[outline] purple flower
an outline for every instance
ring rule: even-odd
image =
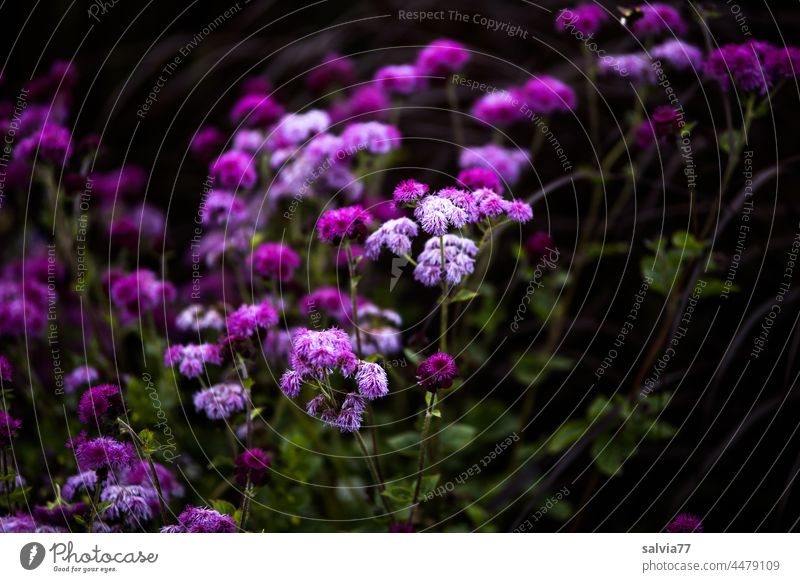
[[[403,256],[411,251],[412,243],[411,239],[417,236],[418,232],[418,226],[415,222],[408,218],[404,218],[393,219],[386,222],[376,231],[367,238],[365,245],[366,256],[373,260],[377,259],[382,248],[386,247],[393,253],[398,256]]]
[[[36,522],[46,526],[61,528],[68,528],[75,524],[74,516],[84,514],[87,508],[86,504],[82,502],[72,504],[64,503],[60,503],[50,506],[34,506],[33,511]]]
[[[203,127],[194,136],[191,142],[190,149],[193,155],[200,160],[204,162],[208,162],[219,154],[224,145],[226,140],[224,135],[221,131],[214,127]]]
[[[411,93],[424,87],[425,83],[425,77],[420,75],[415,65],[393,65],[385,66],[378,70],[375,75],[375,80],[379,87],[385,91],[391,93],[396,93],[406,95]]]
[[[167,526],[161,529],[161,533],[234,533],[236,530],[236,524],[230,516],[222,514],[215,510],[204,508],[199,508],[188,505],[185,511],[178,516],[178,525]]]
[[[318,236],[322,242],[338,244],[342,239],[361,240],[366,234],[366,227],[372,220],[371,215],[360,204],[324,212],[318,222]]]
[[[403,350],[402,333],[396,328],[388,326],[373,327],[367,326],[362,326],[361,334],[362,336],[362,353],[366,356],[377,354],[388,355],[398,353]],[[355,341],[355,337],[351,336],[352,341]]]
[[[0,281],[0,335],[20,336],[24,334],[40,335],[44,333],[47,323],[47,305],[51,295],[46,286],[34,281],[27,281],[23,284],[14,280]]]
[[[109,437],[99,437],[94,439],[81,442],[75,446],[75,455],[80,471],[95,470],[106,466],[114,469],[118,469],[126,467],[132,463],[137,453],[131,443],[121,443]]]
[[[15,156],[19,159],[32,161],[35,156],[45,161],[65,165],[72,152],[72,144],[69,130],[64,127],[51,123],[47,123],[36,133],[21,140],[15,150]]]
[[[465,168],[477,166],[488,168],[492,170],[508,183],[516,183],[525,166],[529,164],[530,158],[528,153],[519,149],[506,149],[491,143],[485,146],[466,149],[461,154],[459,162],[460,167]]]
[[[684,36],[687,32],[687,25],[677,10],[671,6],[661,3],[645,4],[639,7],[643,15],[633,22],[631,28],[635,34],[641,37],[648,36],[654,36],[665,32],[677,36]]]
[[[361,362],[355,377],[359,393],[370,401],[387,395],[389,391],[388,386],[388,379],[385,369],[377,363]]]
[[[418,200],[428,193],[429,189],[428,185],[412,179],[408,179],[401,182],[397,185],[393,193],[393,197],[396,204],[410,204]]]
[[[360,429],[362,422],[362,418],[366,405],[362,396],[355,393],[348,393],[345,398],[340,411],[334,422],[335,425],[343,432],[355,432]]]
[[[5,382],[11,382],[13,379],[13,368],[11,364],[8,359],[4,356],[0,356],[0,381]]]
[[[505,189],[497,173],[490,169],[485,167],[473,167],[462,170],[458,175],[457,180],[460,185],[474,191],[479,189],[486,188],[493,190],[498,194],[502,194]]]
[[[377,155],[387,154],[400,146],[400,133],[395,126],[381,123],[376,121],[366,122],[349,124],[342,133],[342,141],[345,148],[352,152],[364,150]]]
[[[509,219],[516,222],[524,223],[530,221],[533,217],[533,210],[529,204],[520,200],[513,200],[506,203],[505,211]]]
[[[307,403],[306,408],[307,413],[311,416],[315,417],[319,415],[319,411],[320,407],[324,406],[326,402],[325,394],[320,393]]]
[[[163,305],[164,302],[174,300],[176,293],[175,287],[171,283],[156,279],[155,273],[145,269],[140,269],[128,275],[120,276],[111,282],[110,291],[112,301],[120,309],[120,317],[123,322],[131,321],[140,313],[150,312]]]
[[[294,370],[286,370],[282,376],[279,383],[280,388],[285,395],[290,398],[296,398],[300,392],[304,382],[303,375]]]
[[[420,385],[430,391],[434,391],[441,388],[446,389],[451,387],[455,378],[458,374],[458,370],[453,357],[445,352],[438,352],[420,363],[417,370],[417,380]]]
[[[444,235],[444,256],[445,262],[444,273],[445,281],[452,286],[460,283],[462,279],[474,271],[475,256],[478,252],[478,248],[471,240],[451,235]],[[441,261],[441,251],[439,237],[429,239],[426,243],[423,251],[417,259],[417,265],[414,271],[415,279],[427,286],[438,286],[442,280],[443,271]]]
[[[245,202],[239,197],[229,192],[217,190],[212,190],[208,195],[204,202],[200,204],[200,215],[202,224],[207,225],[220,225],[237,224],[243,222],[249,215]]]
[[[651,55],[655,58],[664,60],[677,70],[698,69],[702,66],[703,54],[701,50],[695,46],[678,39],[672,39],[654,47],[651,51]]]
[[[522,110],[520,106],[520,94],[515,90],[511,91],[501,90],[484,95],[476,101],[472,108],[472,114],[480,120],[489,125],[500,125],[509,124],[520,120],[524,118]]]
[[[637,83],[653,84],[657,81],[656,73],[653,69],[650,61],[648,57],[645,53],[631,53],[633,54],[611,55],[605,55],[598,62],[598,70],[604,74],[616,74],[626,78],[630,77]]]
[[[72,476],[68,477],[62,489],[62,495],[65,500],[70,501],[74,499],[76,493],[83,492],[87,493],[93,491],[97,483],[97,473],[93,470],[87,470]]]
[[[223,189],[230,190],[235,190],[238,188],[251,189],[256,185],[257,179],[257,173],[255,168],[252,155],[239,151],[229,151],[224,153],[215,160],[211,166],[211,173],[218,180],[219,184]]]
[[[727,44],[711,52],[704,65],[706,75],[716,80],[726,89],[731,86],[731,79],[740,88],[745,91],[753,91],[758,90],[762,93],[766,93],[771,85],[771,80],[767,75],[767,71],[760,58],[763,54],[768,55],[770,50],[763,50],[765,46],[760,43],[746,43],[741,45],[733,44]]]
[[[567,30],[573,33],[577,32],[583,35],[590,35],[598,32],[602,24],[609,20],[609,15],[601,6],[591,3],[586,3],[573,8],[564,9],[560,11],[556,19],[556,28],[562,31]]]
[[[262,486],[269,480],[269,471],[271,464],[271,456],[260,448],[251,448],[239,454],[234,461],[236,482],[244,488],[248,483],[255,486]]]
[[[127,485],[109,484],[101,492],[100,497],[101,501],[109,505],[102,511],[101,518],[115,520],[123,520],[129,525],[134,526],[143,521],[149,521],[153,516],[153,501],[158,502],[157,491],[153,488],[136,485]]]
[[[11,439],[17,436],[18,432],[22,425],[21,421],[14,418],[6,412],[0,409],[0,447],[6,447],[11,443]]]
[[[247,396],[245,390],[240,384],[232,383],[223,383],[211,386],[194,394],[193,401],[195,408],[198,412],[202,410],[206,414],[209,419],[216,420],[228,418],[231,414],[241,411],[245,409]]]
[[[767,70],[769,76],[774,82],[782,79],[795,78],[800,68],[800,48],[793,46],[777,47],[767,52],[764,58],[764,65]]]
[[[656,137],[662,139],[670,136],[676,134],[680,127],[680,117],[678,112],[671,106],[657,106],[653,112],[651,118]]]
[[[263,329],[267,329],[276,325],[279,319],[277,311],[267,299],[260,303],[252,305],[242,305],[235,311],[228,315],[226,322],[228,333],[236,338],[241,339],[252,336],[259,328]]]
[[[389,529],[389,533],[415,533],[415,529],[413,525],[408,523],[407,521],[398,521],[390,524]]]
[[[305,80],[306,84],[312,92],[319,94],[333,85],[343,86],[349,85],[355,79],[355,73],[353,61],[349,57],[344,57],[336,53],[330,53],[324,57],[323,62],[307,74]]]
[[[676,516],[674,520],[668,524],[665,530],[668,533],[699,533],[703,532],[703,525],[700,518],[692,514],[687,513],[683,513]]]
[[[314,292],[302,298],[300,305],[300,309],[303,314],[309,315],[315,312],[321,311],[333,317],[339,321],[344,321],[349,319],[352,315],[352,305],[349,296],[337,288],[329,286],[317,288]]]
[[[469,216],[465,210],[459,207],[447,198],[436,195],[432,195],[426,197],[422,200],[414,211],[414,215],[425,233],[438,236],[446,235],[450,227],[457,228],[461,228],[467,223]]]
[[[544,231],[537,231],[528,238],[525,244],[526,249],[531,256],[538,257],[543,255],[548,252],[554,250],[555,244],[552,238]]]
[[[548,115],[555,112],[567,112],[573,110],[577,103],[577,98],[574,90],[566,84],[552,76],[541,75],[526,82],[522,89],[522,95],[531,111],[544,115]]]
[[[180,373],[187,378],[192,378],[200,376],[203,372],[206,365],[209,364],[222,365],[222,360],[219,346],[212,344],[204,343],[206,344],[195,344],[175,345],[171,346],[165,351],[164,360],[166,367],[173,367],[178,363]]]
[[[461,70],[470,58],[470,54],[461,43],[448,39],[437,39],[420,51],[415,64],[418,74],[425,76],[444,76],[455,71]]]
[[[79,401],[78,408],[78,414],[80,422],[85,423],[91,422],[100,423],[107,414],[116,412],[116,409],[121,408],[121,394],[119,386],[111,384],[95,386],[84,392]]]
[[[268,143],[271,150],[293,146],[306,142],[309,138],[321,134],[327,130],[331,122],[329,114],[324,111],[315,109],[304,113],[294,113],[284,116],[272,131]]]
[[[343,330],[334,328],[321,331],[314,331],[302,328],[293,338],[293,348],[290,357],[290,363],[294,369],[304,375],[324,376],[329,370],[340,368],[343,375],[349,376],[356,370],[357,360],[353,352],[349,336]]]
[[[241,124],[250,127],[265,127],[270,125],[282,116],[284,111],[282,107],[270,96],[263,94],[247,94],[240,98],[231,110],[230,117],[233,124],[237,125]]]
[[[474,196],[478,206],[478,214],[481,219],[494,217],[499,215],[506,211],[507,203],[504,199],[492,190],[487,188],[483,188],[474,192]]]
[[[289,247],[279,243],[263,243],[257,247],[253,253],[249,257],[248,261],[252,268],[254,273],[264,278],[280,280],[285,282],[291,279],[295,270],[300,266],[300,258],[298,254]]]
[[[198,334],[201,330],[208,329],[212,329],[218,331],[223,329],[224,325],[224,320],[217,310],[210,308],[206,308],[202,305],[198,304],[192,304],[180,312],[176,318],[175,322],[177,328],[183,331],[192,331]]]
[[[358,88],[343,102],[335,103],[330,109],[331,120],[336,123],[358,118],[361,119],[370,118],[379,119],[384,117],[386,111],[391,105],[388,96],[377,86],[366,85]]]
[[[18,515],[4,516],[6,517],[0,516],[0,532],[5,533],[33,533],[37,531],[36,525],[31,515],[25,514],[16,514]]]
[[[446,199],[453,203],[457,208],[463,211],[466,215],[466,222],[471,223],[477,222],[481,219],[479,209],[478,200],[474,193],[468,191],[460,188],[452,187],[446,187],[436,193],[436,196]],[[483,177],[490,180],[487,175],[483,175]],[[477,182],[481,179],[478,175],[478,179],[473,181]]]
[[[149,462],[144,460],[136,460],[125,473],[120,481],[124,484],[129,485],[140,485],[148,488],[155,489],[155,484]],[[159,485],[166,502],[173,498],[184,496],[184,488],[178,481],[174,473],[162,465],[154,462],[153,465],[155,468],[158,479]],[[155,509],[158,509],[158,501],[156,497],[155,502]]]

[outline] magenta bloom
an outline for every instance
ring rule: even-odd
[[[292,368],[304,376],[322,377],[330,371],[339,368],[344,376],[351,376],[356,370],[357,362],[349,336],[343,330],[335,328],[320,331],[314,331],[306,329],[299,330],[293,337],[293,348],[289,358]]]
[[[75,455],[80,471],[94,470],[106,467],[117,469],[129,466],[136,457],[136,451],[131,443],[121,443],[109,437],[99,437],[94,439],[82,441],[75,445]]]
[[[224,135],[221,131],[214,127],[203,127],[194,136],[191,142],[190,149],[193,155],[201,161],[208,162],[219,154],[225,144],[226,140]]]
[[[686,513],[681,513],[664,529],[667,533],[699,533],[703,532],[703,525],[700,518],[692,514]]]
[[[110,293],[112,301],[118,308],[120,312],[120,318],[125,322],[135,319],[138,315],[153,311],[165,302],[174,300],[176,293],[175,287],[171,283],[156,279],[154,272],[144,269],[140,269],[127,275],[118,276],[110,285]]]
[[[448,39],[439,39],[432,42],[420,52],[416,61],[416,68],[420,75],[431,76],[445,76],[452,72],[461,70],[470,58],[470,54],[462,44],[456,41]]]
[[[289,247],[278,243],[263,243],[257,247],[248,260],[254,272],[261,277],[283,281],[287,281],[291,279],[295,270],[300,266],[300,258],[298,254]]]
[[[800,48],[793,46],[776,47],[765,54],[764,59],[764,65],[767,70],[769,76],[774,82],[782,79],[795,78],[800,70]]]
[[[21,140],[15,150],[15,156],[19,159],[31,161],[36,157],[44,161],[65,165],[72,152],[72,146],[70,132],[67,128],[51,123],[47,123],[37,132],[32,135]]]
[[[555,249],[555,244],[552,238],[544,231],[537,231],[528,238],[525,244],[526,249],[531,256],[538,257]]]
[[[91,422],[100,423],[107,414],[116,412],[121,406],[121,392],[119,386],[111,384],[95,386],[84,392],[79,401],[78,408],[78,413],[80,422],[85,423]]]
[[[197,411],[203,411],[209,419],[216,420],[224,419],[237,412],[244,410],[247,402],[247,395],[245,390],[240,384],[232,383],[223,383],[214,385],[206,389],[196,392],[193,397],[193,402]]]
[[[419,74],[417,68],[413,65],[389,65],[378,70],[375,75],[375,80],[379,87],[387,92],[407,95],[425,86],[425,78]]]
[[[387,395],[389,391],[387,374],[384,368],[376,363],[362,362],[359,366],[355,377],[357,384],[359,393],[370,401]]]
[[[222,360],[219,346],[207,343],[205,344],[198,344],[174,345],[167,348],[164,358],[165,366],[172,367],[178,364],[180,373],[187,378],[193,378],[199,376],[203,373],[206,364],[210,363],[217,365],[222,365]]]
[[[236,225],[244,221],[248,215],[248,211],[244,200],[232,193],[218,190],[212,190],[208,195],[204,203],[200,209],[201,222],[205,225]]]
[[[8,359],[4,356],[0,356],[0,379],[4,382],[11,382],[13,378],[13,368],[11,364]]]
[[[330,109],[330,114],[332,122],[338,122],[369,118],[378,119],[385,117],[386,111],[391,105],[389,98],[385,92],[377,86],[371,85],[364,85],[356,89],[342,102],[335,103]]]
[[[1,409],[0,412],[0,447],[4,447],[10,445],[11,439],[17,436],[18,432],[22,425],[21,421],[14,418],[9,414]]]
[[[149,464],[146,460],[138,460],[133,462],[129,469],[126,471],[120,481],[126,485],[138,485],[149,488],[155,489],[155,484]],[[173,498],[184,496],[184,488],[177,479],[174,473],[159,463],[154,462],[153,464],[156,470],[156,474],[163,494],[166,500]],[[158,501],[156,497],[154,509],[158,509]]]
[[[634,22],[631,27],[633,31],[636,35],[641,37],[658,35],[662,33],[669,33],[670,35],[681,36],[687,34],[687,26],[680,14],[676,9],[669,5],[661,3],[646,3],[640,7],[643,15]]]
[[[564,9],[560,11],[556,19],[556,29],[563,31],[576,32],[585,35],[593,34],[599,31],[602,24],[609,20],[609,14],[600,6],[593,3],[586,3],[573,8]]]
[[[412,179],[408,179],[401,182],[397,185],[393,193],[394,201],[398,204],[409,204],[415,202],[428,193],[429,189],[428,185]]]
[[[506,125],[523,119],[524,117],[521,106],[520,94],[516,90],[510,91],[502,90],[485,95],[477,100],[472,109],[472,114],[480,120],[489,125]]]
[[[279,319],[278,312],[268,300],[265,300],[260,303],[252,305],[243,305],[227,316],[227,328],[230,335],[238,339],[242,339],[252,336],[259,328],[263,329],[267,329],[276,325]]]
[[[703,54],[701,50],[695,46],[678,39],[672,39],[654,47],[650,52],[653,57],[667,62],[674,68],[678,70],[697,69],[701,69],[703,58]]]
[[[44,332],[47,324],[47,305],[49,293],[47,287],[34,281],[26,281],[25,285],[18,281],[12,280],[0,281],[0,335],[9,335],[18,336],[25,333],[38,335]]]
[[[330,53],[324,57],[323,62],[307,74],[305,80],[306,84],[313,93],[322,93],[327,89],[334,86],[345,86],[351,84],[355,78],[355,71],[353,62],[350,58],[342,56],[336,53]]]
[[[523,223],[530,221],[533,217],[533,210],[529,204],[520,200],[515,200],[505,203],[505,210],[508,218],[513,221]]]
[[[430,391],[434,391],[440,388],[446,389],[452,386],[454,380],[458,374],[458,370],[453,357],[445,352],[438,352],[420,363],[417,370],[417,380],[420,385]]]
[[[241,124],[250,127],[266,127],[272,124],[283,115],[284,109],[270,96],[263,94],[247,94],[240,98],[231,110],[230,117],[233,124],[237,125]]]
[[[188,504],[186,510],[178,516],[178,524],[162,527],[161,533],[233,533],[237,531],[237,526],[231,517],[212,509],[194,507]]]
[[[246,153],[239,151],[228,151],[217,158],[213,163],[211,167],[211,172],[222,188],[228,190],[235,190],[239,188],[250,189],[255,186],[258,178],[256,170],[253,163],[253,158],[251,154]]]
[[[360,204],[324,212],[318,222],[318,236],[321,242],[339,244],[343,239],[358,240],[363,240],[367,231],[367,225],[371,223],[372,217]]]
[[[423,199],[414,211],[414,215],[424,231],[429,234],[436,236],[445,235],[451,227],[456,228],[461,228],[469,221],[469,214],[445,196],[433,195]]]
[[[457,178],[458,183],[462,186],[474,191],[484,188],[490,189],[494,191],[498,194],[502,194],[505,189],[498,175],[490,169],[483,167],[473,167],[461,171]]]
[[[577,98],[574,90],[566,84],[552,76],[541,75],[526,82],[522,89],[522,95],[530,109],[539,114],[548,115],[555,112],[567,112],[573,110],[577,103]]]
[[[489,168],[510,184],[516,183],[520,175],[530,160],[528,153],[519,149],[503,148],[494,144],[489,144],[485,146],[468,148],[462,152],[459,161],[460,167],[465,168],[477,166]]]
[[[257,486],[265,485],[269,478],[269,471],[271,464],[271,456],[260,448],[251,448],[239,454],[234,461],[236,482],[244,488],[248,482],[252,485]]]
[[[760,45],[755,43],[746,43],[741,45],[733,44],[727,44],[710,53],[705,63],[704,68],[706,75],[716,80],[726,89],[731,86],[731,81],[735,82],[738,87],[745,91],[753,91],[757,90],[765,94],[771,85],[771,79],[767,77],[767,72],[760,59]]]
[[[344,146],[348,151],[353,153],[364,150],[377,155],[386,154],[398,148],[400,144],[400,134],[396,127],[375,121],[356,123],[349,124],[342,133],[342,141]]]

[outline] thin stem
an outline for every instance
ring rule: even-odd
[[[464,144],[464,134],[461,117],[459,111],[459,103],[455,83],[453,83],[451,79],[448,79],[447,86],[447,95],[453,129],[454,139],[457,144]]]
[[[382,494],[385,490],[385,483],[380,479],[377,468],[373,461],[372,457],[369,452],[366,444],[360,433],[357,430],[355,433],[356,439],[365,457],[367,464],[378,489],[378,496],[380,498],[385,510],[392,520],[393,512],[389,504],[387,498]]]
[[[410,509],[408,523],[413,524],[414,513],[418,503],[422,480],[424,472],[425,458],[425,449],[434,409],[436,402],[436,395],[434,391],[431,397],[431,401],[430,405],[426,407],[421,436],[417,467],[417,479]]]
[[[444,240],[444,236],[439,237],[441,261],[441,285],[442,291],[440,315],[440,352],[447,352],[447,338],[448,306],[448,289],[446,279],[446,274]]]
[[[150,454],[146,455],[158,497],[161,517],[162,525],[166,525],[168,521],[165,503],[161,485],[157,473],[156,468],[152,460]]]
[[[355,272],[355,265],[352,254],[349,238],[345,244],[350,280],[350,290],[352,309],[352,316],[356,339],[358,356],[362,357],[362,346],[357,305],[357,287],[358,283]]]

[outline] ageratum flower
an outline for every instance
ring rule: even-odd
[[[525,166],[529,164],[531,158],[527,152],[519,149],[503,148],[494,144],[488,144],[484,146],[465,149],[460,155],[459,164],[461,168],[465,168],[478,166],[488,168],[495,172],[506,182],[512,184],[517,182]]]
[[[699,533],[703,532],[703,525],[700,518],[692,514],[687,513],[683,513],[676,516],[674,520],[667,525],[665,531],[669,533]]]
[[[300,394],[304,381],[303,375],[294,370],[286,370],[279,381],[279,387],[286,396],[290,398],[295,398]]]
[[[776,47],[764,56],[764,65],[770,78],[775,82],[784,79],[792,78],[796,77],[800,68],[800,48],[793,46],[788,46],[784,47]]]
[[[139,269],[130,274],[117,277],[110,285],[110,294],[113,302],[120,312],[120,318],[124,323],[135,319],[137,315],[153,311],[165,302],[174,300],[176,293],[175,287],[170,283],[162,280],[158,280],[153,272],[145,269]]]
[[[251,448],[240,453],[234,461],[236,482],[244,488],[248,483],[255,486],[262,486],[269,480],[269,471],[271,464],[271,456],[260,448]]]
[[[602,24],[609,20],[609,14],[602,6],[591,3],[586,3],[575,7],[561,10],[556,18],[556,28],[562,31],[567,30],[571,32],[577,32],[585,35],[589,35],[598,32]]]
[[[47,123],[37,132],[32,135],[21,140],[14,151],[15,158],[31,162],[35,158],[61,165],[66,164],[72,152],[72,146],[70,132],[67,128],[51,123]]]
[[[393,198],[396,204],[411,204],[417,201],[428,193],[429,189],[428,185],[412,179],[408,179],[401,182],[397,185],[393,193]]]
[[[530,221],[533,217],[533,210],[529,204],[520,200],[514,200],[505,202],[505,211],[508,218],[513,221],[523,223]]]
[[[40,524],[44,527],[61,528],[66,529],[76,525],[75,517],[84,514],[87,508],[86,504],[82,502],[72,504],[68,503],[60,503],[50,506],[51,505],[44,506],[40,505],[33,508],[33,514],[36,522]]]
[[[267,329],[274,326],[278,323],[278,312],[267,299],[260,303],[252,305],[242,305],[235,311],[228,315],[226,322],[227,330],[230,335],[238,339],[242,339],[250,337],[259,329]]]
[[[504,187],[497,173],[490,169],[485,167],[473,167],[462,170],[458,175],[457,182],[462,186],[474,191],[479,189],[486,188],[493,190],[498,194],[504,193]]]
[[[382,119],[391,105],[389,98],[385,92],[376,86],[365,85],[358,88],[343,102],[338,102],[331,106],[330,111],[331,121],[336,123],[358,119]]]
[[[470,58],[470,54],[462,44],[456,41],[449,39],[439,39],[432,42],[419,52],[415,65],[420,75],[441,76],[448,75],[449,73],[461,70]]]
[[[298,254],[288,246],[278,243],[263,243],[257,247],[248,259],[248,261],[254,273],[267,279],[272,279],[282,281],[289,281],[293,276],[295,270],[300,266],[300,258]]]
[[[732,44],[725,45],[711,52],[706,61],[704,67],[706,75],[718,81],[724,89],[730,88],[732,80],[743,91],[758,91],[763,94],[767,92],[782,77],[787,76],[779,73],[790,73],[791,65],[791,55],[799,56],[797,52],[787,52],[788,49],[781,49],[763,41],[751,41],[740,45]],[[782,70],[776,63],[783,61],[789,70]]]
[[[372,327],[368,325],[363,325],[361,330],[362,342],[362,355],[367,356],[378,354],[389,355],[399,353],[403,350],[402,333],[397,329],[390,326],[386,326]],[[351,334],[351,341],[356,342],[355,334]]]
[[[520,104],[521,100],[521,96],[517,90],[502,90],[487,94],[478,99],[473,106],[471,112],[478,119],[491,126],[510,124],[522,120],[524,117]]]
[[[656,73],[651,65],[651,61],[645,53],[631,53],[633,54],[610,55],[603,56],[598,62],[598,71],[604,74],[615,74],[626,78],[630,77],[635,83],[654,84],[657,80]]]
[[[272,124],[282,116],[284,111],[282,107],[271,96],[264,94],[247,94],[240,98],[233,107],[230,113],[230,118],[233,124],[251,127],[259,127],[264,128]]]
[[[100,437],[90,440],[86,440],[75,445],[74,450],[78,466],[81,471],[94,470],[106,467],[113,469],[120,469],[129,466],[136,457],[136,451],[131,443],[121,443],[109,437]]]
[[[173,367],[178,363],[180,373],[187,378],[192,378],[200,376],[203,372],[206,365],[209,364],[222,365],[222,360],[219,346],[212,344],[193,344],[188,344],[171,346],[165,351],[164,360],[166,367]]]
[[[389,93],[395,93],[404,95],[408,95],[425,86],[425,77],[420,75],[417,69],[414,65],[404,64],[406,65],[390,65],[380,68],[375,75],[375,81],[380,88]]]
[[[703,60],[703,54],[701,50],[695,46],[678,39],[672,39],[653,47],[650,52],[653,57],[657,59],[661,59],[669,64],[674,68],[678,70],[685,70],[689,69],[698,70],[701,68]]]
[[[240,384],[234,383],[221,383],[202,390],[195,393],[193,397],[193,401],[195,408],[198,412],[202,410],[210,420],[215,420],[226,419],[231,415],[245,409],[247,396],[245,389]]]
[[[336,53],[329,53],[324,57],[323,61],[308,73],[305,78],[305,83],[311,91],[317,94],[321,93],[332,86],[346,86],[352,83],[355,78],[355,71],[353,62],[350,58],[342,56]]]
[[[338,209],[329,210],[322,215],[318,222],[318,236],[321,242],[339,244],[343,239],[360,240],[365,237],[367,230],[367,225],[372,222],[372,216],[360,204]]]
[[[192,304],[187,307],[178,314],[176,318],[176,327],[182,331],[192,331],[198,334],[201,330],[210,329],[218,331],[224,328],[224,319],[215,308],[207,308],[199,304]]]
[[[553,77],[545,75],[541,75],[527,81],[520,92],[530,110],[543,115],[547,115],[557,112],[567,112],[575,109],[577,102],[576,93],[570,86]]]
[[[85,423],[100,423],[108,414],[112,415],[121,408],[122,400],[119,386],[111,384],[93,386],[84,392],[79,401],[78,408],[78,414],[80,422]]]
[[[266,138],[264,134],[261,130],[243,128],[236,131],[233,137],[232,144],[232,149],[236,151],[240,151],[254,156],[260,154],[266,145]]]
[[[418,233],[418,226],[415,222],[408,218],[404,217],[387,221],[376,231],[367,238],[365,245],[365,252],[367,257],[373,260],[377,259],[383,247],[387,248],[394,254],[398,256],[402,256],[411,252],[412,242],[412,238],[416,237]]]
[[[387,374],[384,368],[377,363],[361,362],[358,367],[355,377],[359,393],[370,401],[387,395],[389,391]]]
[[[212,164],[210,169],[212,174],[221,188],[228,190],[234,191],[240,188],[245,189],[252,189],[256,184],[258,176],[253,161],[253,155],[239,151],[228,151],[219,156]]]
[[[4,356],[0,356],[0,381],[5,382],[11,382],[13,378],[13,368],[11,364],[8,359]]]
[[[279,149],[298,145],[317,135],[326,131],[330,125],[331,121],[329,114],[322,110],[313,109],[305,113],[294,113],[284,116],[273,129],[268,140],[268,148],[273,151]]]
[[[144,521],[149,521],[153,516],[153,501],[158,502],[158,497],[155,489],[138,485],[124,485],[110,484],[103,488],[100,494],[101,501],[108,504],[101,514],[102,519],[117,520],[124,520],[128,525],[135,526]]]
[[[478,206],[478,213],[480,219],[490,218],[498,216],[506,211],[506,201],[493,190],[486,188],[482,188],[474,192],[474,197]]]
[[[0,516],[0,532],[5,533],[33,533],[37,531],[36,525],[32,516],[28,514],[21,514],[6,516]]]
[[[244,221],[248,216],[248,211],[245,202],[239,197],[229,192],[218,190],[212,190],[200,207],[200,213],[201,223],[206,226],[215,225],[221,225],[238,224]]]
[[[450,285],[458,285],[462,279],[474,271],[474,264],[478,249],[472,240],[451,235],[444,235],[444,257],[445,261],[444,272],[445,281]],[[417,259],[417,265],[414,272],[415,279],[427,286],[436,286],[440,284],[442,279],[441,249],[438,237],[429,239],[426,243],[423,251]]]
[[[98,478],[95,470],[87,470],[72,476],[68,477],[62,489],[62,497],[68,501],[72,501],[77,493],[88,493],[94,491]]]
[[[201,161],[208,162],[219,154],[224,146],[226,141],[224,134],[218,129],[214,127],[203,127],[194,136],[190,145],[190,149],[193,155]]]
[[[357,359],[353,351],[349,336],[342,329],[333,328],[321,331],[314,331],[306,329],[302,329],[296,333],[293,339],[293,349],[290,355],[290,363],[294,369],[304,376],[322,377],[330,371],[338,368],[346,378],[355,372],[357,365]]]
[[[178,524],[163,527],[160,533],[234,533],[236,530],[236,524],[230,516],[222,514],[215,510],[204,508],[199,508],[187,505],[186,509],[178,517]]]
[[[420,385],[430,391],[450,388],[458,374],[458,370],[453,357],[445,352],[438,352],[420,363],[417,370],[417,380]]]
[[[450,227],[457,228],[461,228],[467,223],[469,216],[466,211],[460,208],[447,198],[437,195],[432,195],[424,198],[415,209],[414,215],[422,228],[426,233],[437,236],[445,235],[448,231]]]
[[[339,321],[348,321],[352,316],[352,304],[349,296],[336,287],[328,286],[324,286],[319,288],[302,298],[300,302],[300,310],[302,314],[309,315],[320,312],[327,314]],[[361,298],[357,298],[357,302],[362,302],[367,300]]]
[[[687,26],[680,14],[674,7],[663,3],[646,3],[639,8],[643,15],[634,21],[630,29],[639,37],[654,36],[664,33],[676,36],[684,36],[687,32]]]
[[[357,432],[361,427],[363,414],[366,408],[365,400],[359,395],[355,393],[350,393],[346,395],[338,415],[332,423],[328,417],[321,417],[323,421],[336,426],[343,432]]]
[[[126,485],[139,485],[148,488],[155,489],[156,485],[149,462],[145,460],[136,460],[130,467],[121,478],[120,482]],[[184,488],[178,481],[174,473],[159,463],[154,462],[158,482],[165,500],[165,501],[184,496]],[[158,501],[156,497],[154,509],[158,509]]]
[[[381,123],[376,121],[349,124],[342,133],[342,141],[345,148],[352,152],[364,150],[376,155],[386,154],[400,147],[400,132],[395,126]]]
[[[22,422],[19,420],[14,418],[9,414],[6,411],[0,410],[0,447],[6,447],[11,443],[11,439],[17,436],[19,430],[22,426]]]
[[[477,197],[473,193],[466,190],[454,187],[446,187],[436,193],[437,196],[449,200],[458,208],[466,213],[466,223],[474,223],[480,221],[480,215]]]
[[[0,283],[0,335],[20,336],[24,334],[39,335],[45,332],[47,322],[48,288],[35,281],[26,281],[23,285],[20,281],[7,280]]]

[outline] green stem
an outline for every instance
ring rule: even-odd
[[[455,143],[464,145],[464,134],[462,122],[459,112],[459,103],[455,83],[452,82],[452,79],[448,79],[447,84],[447,95],[453,129]]]
[[[431,394],[431,402],[426,407],[421,436],[417,467],[417,479],[410,509],[408,523],[413,524],[414,513],[418,503],[422,480],[424,472],[426,439],[428,439],[428,434],[430,430],[431,420],[436,402],[436,392]]]

